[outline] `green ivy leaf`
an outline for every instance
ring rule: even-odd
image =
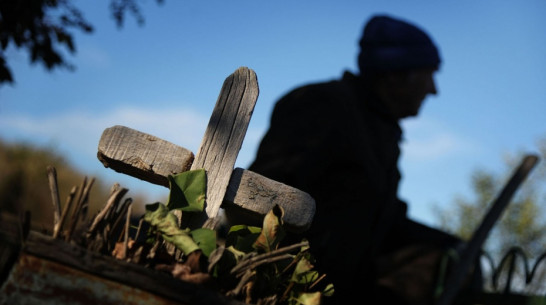
[[[170,192],[167,205],[170,210],[174,209],[178,209],[189,212],[202,212],[204,208],[207,184],[206,173],[205,169],[198,169],[180,173],[175,175],[169,175],[168,177],[170,188]]]
[[[186,255],[187,255],[196,250],[200,249],[196,242],[193,239],[188,230],[183,230],[178,227],[178,222],[177,218],[164,204],[157,202],[157,203],[146,205],[146,211],[144,215],[144,220],[148,222],[160,232],[164,240],[173,244]]]
[[[333,296],[335,291],[334,286],[333,284],[329,283],[323,291],[323,293],[322,291],[323,296],[329,297]]]
[[[246,253],[254,251],[253,245],[260,234],[262,229],[258,227],[243,225],[233,225],[230,229],[227,235],[226,240],[226,247],[232,246],[233,248]]]
[[[205,228],[200,228],[192,231],[190,233],[194,240],[202,251],[205,256],[209,257],[210,253],[216,249],[216,232],[217,231]]]

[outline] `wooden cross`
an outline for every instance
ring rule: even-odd
[[[200,217],[191,220],[190,227],[199,227],[216,228],[219,222],[219,211],[222,206],[228,219],[242,219],[245,224],[260,224],[263,217],[276,203],[285,209],[284,221],[287,230],[294,232],[302,232],[308,229],[315,212],[315,201],[309,194],[279,182],[267,178],[251,171],[234,167],[237,156],[240,149],[258,96],[258,85],[255,71],[242,66],[226,78],[223,85],[198,152],[195,157],[191,151],[151,135],[122,126],[114,126],[104,131],[98,144],[98,158],[104,166],[152,183],[168,187],[168,176],[189,170],[204,168],[207,173],[207,187],[205,211]]]

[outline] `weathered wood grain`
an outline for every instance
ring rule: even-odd
[[[243,305],[243,303],[228,298],[211,288],[178,280],[168,274],[143,266],[126,262],[92,252],[78,246],[33,231],[23,240],[20,235],[17,220],[3,218],[0,227],[0,245],[2,249],[9,249],[17,255],[12,255],[13,259],[3,262],[1,269],[7,273],[0,283],[0,304],[7,304],[130,304],[135,305],[146,304],[179,305]]]
[[[288,231],[301,232],[309,228],[315,212],[315,201],[310,195],[297,189],[275,181],[253,172],[240,168],[235,168],[231,175],[222,205],[226,215],[233,223],[261,225],[263,218],[276,203],[285,209],[285,225]],[[108,160],[108,164],[115,164],[119,172],[130,175],[142,180],[168,187],[168,174],[182,171],[177,158],[171,156],[164,158],[155,158],[153,167],[163,169],[151,175],[149,171],[142,170],[138,167],[139,163],[132,162],[133,158],[125,159],[115,159],[117,155],[113,154]],[[118,144],[123,147],[132,146],[124,141],[150,137],[146,134],[138,135],[138,131],[121,126],[116,126],[106,130],[110,135],[101,137],[101,142],[105,139]],[[188,152],[185,148],[180,147],[163,140],[159,139],[149,143],[143,148],[147,151],[153,151],[168,147],[170,152]],[[129,129],[132,136],[126,136]],[[140,155],[140,152],[135,151],[134,155]],[[104,145],[100,143],[99,148]]]
[[[198,152],[194,158],[193,153],[186,149],[153,136],[122,126],[115,126],[105,130],[99,142],[98,158],[107,167],[152,183],[169,187],[168,176],[188,170],[204,168],[207,172],[206,213],[192,218],[187,215],[183,218],[183,227],[200,227],[215,228],[220,220],[218,213],[221,207],[225,209],[226,215],[230,220],[236,220],[242,223],[254,223],[258,225],[276,203],[285,209],[285,227],[291,231],[300,232],[308,230],[315,212],[315,201],[306,193],[247,170],[233,168],[244,138],[258,95],[258,86],[256,74],[250,69],[242,66],[226,79],[223,85]]]
[[[191,151],[151,135],[137,131],[127,127],[118,125],[105,129],[99,141],[97,156],[104,166],[121,173],[127,174],[152,183],[169,187],[167,176],[170,175],[186,171],[189,169],[194,159],[194,155]]]
[[[263,218],[276,204],[280,205],[285,211],[284,218],[285,226],[288,231],[297,232],[302,232],[308,229],[311,224],[316,209],[314,199],[308,194],[290,186],[267,178],[251,171],[245,170],[237,167],[232,174],[225,198],[224,210],[229,221],[236,224],[243,218],[245,224],[253,224],[261,226]]]
[[[215,228],[219,221],[218,214],[240,149],[259,94],[257,78],[254,71],[243,66],[226,78],[223,85],[199,149],[190,169],[197,169],[204,168],[207,172],[206,216],[196,217],[190,220],[189,227],[196,227],[202,226],[208,228]]]

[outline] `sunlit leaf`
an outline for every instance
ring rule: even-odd
[[[171,209],[181,209],[182,211],[195,212],[199,212],[203,211],[205,202],[207,184],[206,173],[205,169],[196,169],[198,170],[187,171],[174,175],[169,175],[168,177],[170,188],[170,192],[167,206]]]
[[[168,209],[163,203],[155,203],[153,204],[146,205],[146,211],[144,215],[144,220],[148,222],[160,232],[164,240],[173,244],[186,255],[187,255],[194,251],[199,249],[199,247],[190,234],[188,230],[183,230],[178,227],[178,222],[176,216],[171,212]]]
[[[298,262],[294,271],[292,275],[291,281],[295,282],[299,284],[310,284],[316,280],[319,276],[318,272],[311,270],[315,267],[303,256]]]
[[[194,240],[202,251],[204,255],[208,257],[212,251],[216,249],[216,232],[217,231],[205,228],[200,228],[192,231],[190,233]]]
[[[283,220],[284,210],[279,205],[275,205],[266,215],[264,218],[262,231],[258,238],[254,244],[254,248],[269,252],[277,248],[280,241],[284,238],[285,234],[283,227]]]
[[[315,292],[311,293],[300,293],[297,299],[297,304],[306,305],[316,305],[320,304],[321,298],[321,293],[319,292]]]
[[[335,291],[334,289],[334,285],[330,283],[326,287],[322,292],[323,296],[329,297],[333,296]]]

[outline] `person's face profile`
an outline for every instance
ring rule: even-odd
[[[392,99],[390,107],[397,118],[404,118],[418,115],[420,109],[425,98],[430,94],[437,94],[437,90],[434,78],[434,74],[437,69],[435,68],[424,68],[411,70],[404,73],[400,73],[393,77],[392,86],[393,99]]]

